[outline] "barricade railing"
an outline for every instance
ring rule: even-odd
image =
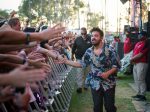
[[[75,75],[73,72],[73,71],[72,67],[68,66],[64,64],[58,64],[54,62],[52,58],[48,57],[48,61],[47,62],[51,67],[51,71],[48,75],[45,80],[38,82],[37,83],[39,87],[39,89],[35,91],[36,90],[32,90],[33,96],[34,94],[35,99],[30,102],[29,108],[29,112],[67,112],[69,108],[69,103],[70,105],[71,98],[75,85]],[[2,111],[3,112],[8,112],[5,104],[1,102],[0,107]]]

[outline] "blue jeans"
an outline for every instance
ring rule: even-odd
[[[115,106],[115,87],[110,89],[106,91],[104,91],[104,90],[102,87],[97,91],[91,88],[92,95],[94,104],[94,112],[103,112],[103,102],[104,100],[104,104],[106,112],[116,112],[117,110],[117,108]]]

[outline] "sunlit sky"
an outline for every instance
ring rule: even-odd
[[[17,11],[18,9],[18,7],[22,0],[0,0],[0,8],[4,10],[6,9],[9,10],[13,10]]]
[[[89,0],[90,5],[91,9],[91,11],[96,12],[101,12],[104,14],[102,15],[106,17],[105,20],[109,22],[109,27],[111,31],[116,31],[117,27],[117,23],[119,20],[120,16],[121,18],[125,18],[123,17],[127,15],[126,13],[128,12],[125,11],[129,4],[128,3],[127,1],[125,4],[121,4],[123,3],[119,0]],[[124,25],[128,23],[124,23],[127,21],[123,21],[123,19],[121,20],[122,24],[122,26],[120,23],[120,27],[123,27],[120,29],[123,29]],[[105,14],[106,11],[106,16]],[[118,18],[118,21],[117,20]]]
[[[121,9],[125,6],[120,2],[120,0],[87,0],[85,1],[89,1],[91,9],[91,11],[96,12],[103,12],[104,15],[105,13],[106,12],[106,15],[103,16],[106,16],[106,21],[109,21],[111,29],[114,29],[116,26],[117,19],[117,15],[125,14],[120,12],[124,10]],[[0,0],[0,9],[14,10],[17,11],[18,9],[18,7],[22,1],[23,0]],[[106,5],[107,4],[105,9],[105,1],[106,1]],[[117,5],[118,3],[118,7]],[[106,8],[106,11],[105,10]]]

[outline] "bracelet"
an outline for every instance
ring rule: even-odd
[[[30,42],[30,33],[26,33],[26,42],[24,42],[28,45]]]

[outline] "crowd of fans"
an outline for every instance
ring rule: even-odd
[[[15,112],[20,111],[27,112],[29,103],[31,103],[32,97],[34,93],[36,93],[37,89],[40,89],[38,85],[37,81],[41,81],[43,80],[50,75],[51,69],[51,65],[46,62],[48,62],[48,58],[50,57],[58,63],[61,62],[62,57],[66,58],[71,59],[71,50],[72,44],[76,36],[76,34],[72,32],[65,32],[65,27],[61,26],[61,24],[58,24],[52,27],[49,27],[45,25],[42,25],[37,28],[32,28],[27,25],[23,28],[21,28],[21,23],[18,17],[14,17],[14,12],[7,21],[1,21],[0,34],[0,75],[0,102],[5,104],[5,105],[8,110],[6,111]],[[2,108],[0,108],[0,111],[2,111]]]
[[[49,27],[42,22],[41,22],[37,28],[28,27],[29,21],[26,21],[26,25],[22,28],[21,23],[18,17],[14,17],[14,11],[8,20],[9,21],[1,21],[0,34],[0,103],[4,103],[8,108],[8,112],[28,112],[28,105],[32,103],[33,97],[33,93],[35,98],[37,98],[35,92],[37,95],[37,90],[40,89],[37,82],[45,80],[45,78],[49,76],[52,70],[51,65],[47,63],[50,56],[56,63],[63,63],[67,64],[72,65],[73,61],[67,61],[75,58],[81,61],[84,54],[87,49],[93,45],[89,41],[91,38],[89,34],[89,39],[86,47],[85,43],[87,40],[79,45],[82,40],[84,40],[83,35],[87,35],[87,32],[85,28],[83,28],[83,34],[80,38],[76,39],[77,34],[70,31],[66,32],[64,27],[60,24],[58,24],[52,27]],[[146,90],[145,80],[145,76],[147,69],[148,63],[147,59],[148,59],[147,55],[149,50],[147,46],[147,32],[143,32],[139,34],[139,40],[136,44],[132,45],[128,34],[124,44],[124,52],[126,56],[133,49],[133,55],[130,61],[134,65],[133,72],[135,82],[138,88],[138,92],[136,96],[133,96],[133,98],[137,98],[139,100],[146,100],[145,94]],[[114,47],[117,51],[116,46],[120,41],[119,37],[115,37],[113,42],[111,46],[116,57],[114,57],[116,62],[116,66],[120,66],[118,62],[119,62],[119,58],[117,56]],[[77,89],[77,93],[82,93],[82,84]],[[114,71],[115,75],[117,72],[116,67]],[[95,42],[97,37],[95,36],[93,40]],[[94,33],[100,30],[101,29],[97,29]],[[101,36],[99,36],[103,38],[103,31]],[[44,97],[42,95],[38,94],[40,97]],[[114,107],[114,112],[116,111],[116,107]],[[142,67],[144,69],[138,69]],[[80,70],[78,74],[82,72]],[[2,109],[0,106],[0,112]],[[77,55],[77,50],[79,51]],[[73,55],[76,54],[76,57]],[[101,42],[103,43],[103,39]],[[111,101],[109,101],[109,99],[107,103]],[[44,108],[40,108],[44,110]],[[80,83],[84,82],[79,82]]]

